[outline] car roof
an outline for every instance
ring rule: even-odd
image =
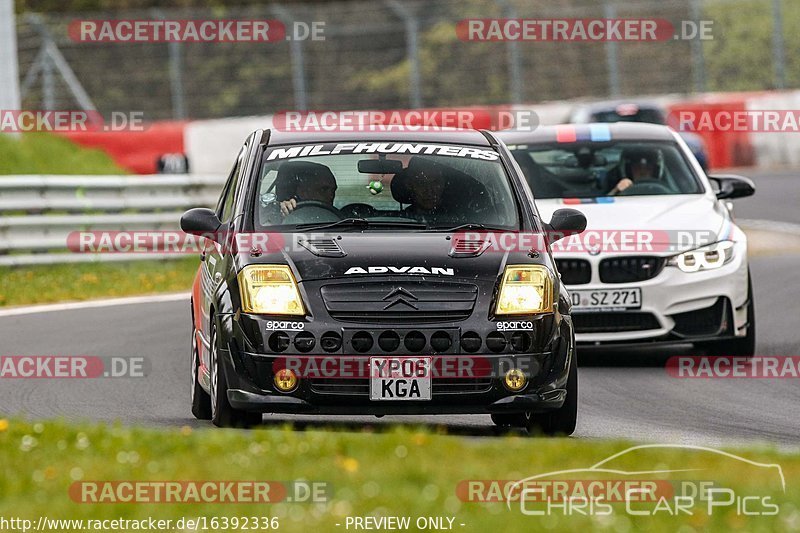
[[[550,126],[541,126],[529,131],[513,130],[498,131],[494,134],[505,143],[511,145],[537,143],[548,143],[586,141],[613,141],[617,140],[634,141],[674,141],[672,130],[668,126],[646,123],[619,122],[611,123],[570,124]]]
[[[290,132],[274,129],[265,131],[269,134],[269,146],[292,144],[322,143],[356,141],[365,142],[417,142],[463,144],[490,147],[490,143],[480,131],[471,129],[463,129],[445,128],[420,131],[412,131],[399,129],[395,131],[368,131],[302,132]]]
[[[636,106],[641,109],[649,109],[664,110],[664,106],[653,100],[641,99],[637,99],[623,99],[598,101],[580,104],[575,107],[578,108],[587,109],[591,112],[596,112],[606,110],[614,110],[621,105],[631,104]]]

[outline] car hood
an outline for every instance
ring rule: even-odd
[[[481,254],[452,255],[453,245],[461,236],[439,233],[342,232],[337,234],[323,233],[310,233],[302,235],[281,234],[285,240],[280,249],[257,257],[247,254],[239,254],[240,268],[248,264],[288,264],[292,265],[299,282],[323,279],[369,279],[381,277],[422,279],[428,281],[468,280],[495,283],[505,264],[516,262],[528,264],[538,262],[528,257],[525,251],[508,251],[486,250]],[[547,264],[548,259],[545,253],[537,259],[543,264]]]
[[[543,220],[549,221],[554,211],[563,208],[575,208],[583,213],[587,220],[587,231],[595,230],[614,231],[653,231],[654,243],[671,245],[680,250],[692,248],[688,244],[687,233],[698,234],[704,239],[709,238],[715,241],[725,237],[730,231],[730,222],[726,211],[714,200],[704,195],[653,195],[649,196],[624,196],[602,199],[599,203],[592,199],[592,203],[574,203],[570,200],[558,199],[537,200],[536,204]]]

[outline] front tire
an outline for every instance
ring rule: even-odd
[[[559,435],[571,435],[575,431],[577,419],[578,389],[577,374],[577,360],[573,357],[569,370],[566,388],[567,392],[565,402],[561,408],[544,413],[498,413],[490,415],[493,423],[500,427],[526,428],[531,436],[540,435],[550,436]]]
[[[530,435],[542,434],[546,436],[554,436],[558,435],[567,436],[572,435],[576,429],[578,401],[578,384],[577,359],[573,356],[570,366],[566,387],[567,393],[563,406],[558,409],[544,413],[531,415],[527,427]]]
[[[212,416],[211,409],[211,402],[209,394],[203,389],[199,382],[199,352],[197,346],[196,332],[193,326],[192,331],[192,340],[191,344],[192,350],[191,375],[192,379],[191,394],[191,411],[195,418],[202,420],[210,420]]]
[[[211,393],[210,397],[211,413],[211,422],[218,427],[249,427],[259,424],[262,420],[261,414],[239,410],[232,407],[228,400],[227,394],[228,388],[224,370],[219,358],[218,342],[215,325],[212,318],[211,333],[211,346],[210,369]]]

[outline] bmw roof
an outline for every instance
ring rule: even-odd
[[[619,122],[611,123],[572,124],[548,126],[540,126],[533,130],[508,130],[496,132],[497,136],[505,143],[510,145],[536,143],[547,143],[589,141],[599,142],[619,140],[650,141],[674,141],[673,132],[669,127],[660,125],[641,123]]]

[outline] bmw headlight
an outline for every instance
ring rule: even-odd
[[[726,240],[708,245],[673,256],[668,260],[667,265],[676,266],[684,272],[690,273],[705,270],[711,270],[719,268],[728,263],[733,259],[735,242]]]
[[[246,313],[286,315],[305,315],[305,309],[294,277],[289,267],[285,265],[251,265],[244,268],[238,275],[242,306],[242,311]]]
[[[496,309],[497,315],[531,314],[553,312],[553,274],[547,267],[540,265],[514,265],[506,267],[501,284]]]

